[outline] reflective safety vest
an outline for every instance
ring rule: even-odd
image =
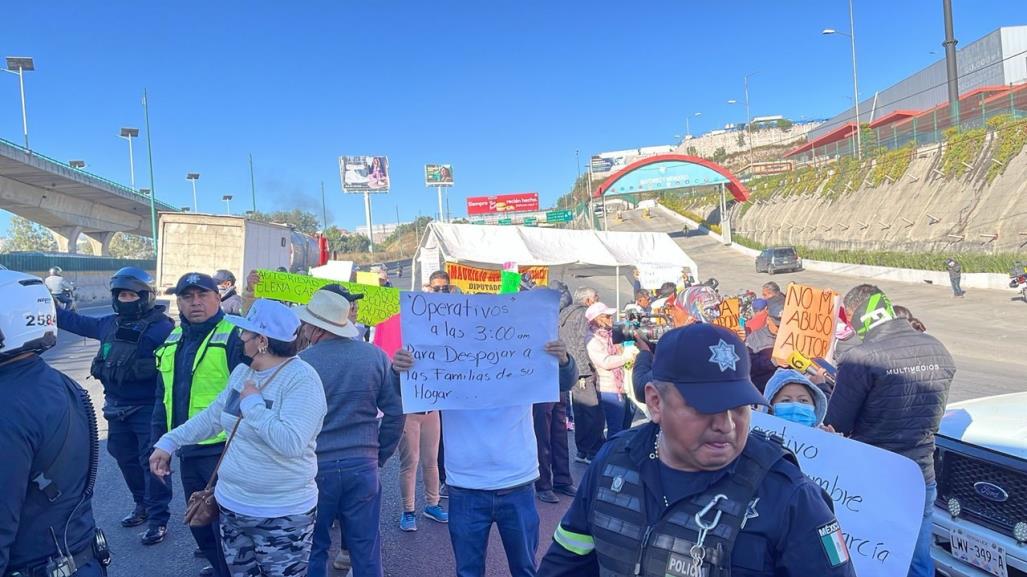
[[[208,407],[226,387],[230,373],[228,366],[227,345],[230,336],[235,326],[223,318],[205,338],[196,353],[193,364],[187,417],[191,418]],[[182,334],[182,327],[176,327],[161,347],[156,351],[157,367],[161,374],[164,386],[164,403],[168,431],[172,429],[173,403],[173,392],[175,372],[175,357]],[[197,444],[205,445],[223,443],[226,439],[226,433],[222,432]]]
[[[628,441],[634,435],[624,435],[616,440],[605,461],[600,464],[590,521],[601,577],[636,575],[648,577],[729,577],[731,573],[731,555],[737,537],[744,525],[747,511],[770,468],[781,458],[796,459],[779,441],[754,431],[750,435],[734,471],[699,494],[673,503],[651,525],[647,521],[645,510],[646,497],[637,466],[628,453]],[[695,565],[691,552],[699,537],[700,527],[696,519],[697,515],[709,528],[699,555],[704,558],[701,565]]]

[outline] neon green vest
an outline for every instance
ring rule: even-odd
[[[223,318],[206,337],[199,347],[193,363],[188,412],[188,417],[191,418],[209,406],[226,387],[230,375],[227,356],[227,343],[235,326]],[[175,368],[175,358],[179,342],[182,336],[181,326],[175,328],[161,347],[156,351],[157,367],[161,374],[164,386],[164,403],[168,430],[172,429],[173,395]],[[225,442],[227,436],[223,432],[198,444],[205,445]]]

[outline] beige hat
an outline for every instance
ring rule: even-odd
[[[342,337],[352,338],[358,336],[359,332],[355,325],[349,320],[350,306],[350,301],[343,296],[327,290],[319,290],[314,293],[306,306],[298,309],[298,316],[301,321]]]

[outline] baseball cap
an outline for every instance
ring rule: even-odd
[[[612,315],[616,313],[616,309],[608,306],[600,302],[598,302],[589,306],[585,313],[586,320],[590,322],[603,315]]]
[[[346,287],[339,284],[334,283],[320,288],[319,291],[327,291],[341,296],[351,303],[364,298],[365,295],[361,293],[352,293]]]
[[[286,342],[293,342],[296,338],[300,320],[292,309],[278,302],[266,299],[257,299],[251,306],[246,317],[226,314],[225,319],[240,328],[275,340]]]
[[[784,301],[777,299],[770,299],[767,304],[768,315],[776,324],[780,324],[781,319],[784,307]]]
[[[341,337],[351,338],[356,337],[359,333],[358,329],[349,319],[352,300],[348,294],[341,294],[337,291],[321,289],[313,293],[307,306],[299,308],[298,315],[299,320]],[[364,295],[358,295],[358,299]]]
[[[708,323],[697,323],[669,331],[661,338],[653,364],[652,380],[673,383],[688,404],[702,414],[715,414],[746,405],[768,405],[767,401],[751,381],[749,355],[744,344],[733,331]]]
[[[755,311],[761,311],[767,308],[768,304],[767,300],[762,298],[758,298],[753,300],[752,305],[752,309]]]
[[[197,287],[209,291],[218,292],[218,283],[209,275],[197,272],[190,272],[182,276],[179,280],[173,292],[176,295],[180,295],[190,288]]]

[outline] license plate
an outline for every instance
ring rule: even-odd
[[[961,528],[953,528],[950,533],[951,550],[953,557],[999,577],[1008,577],[1006,562],[1006,554],[1003,547],[985,538]]]

